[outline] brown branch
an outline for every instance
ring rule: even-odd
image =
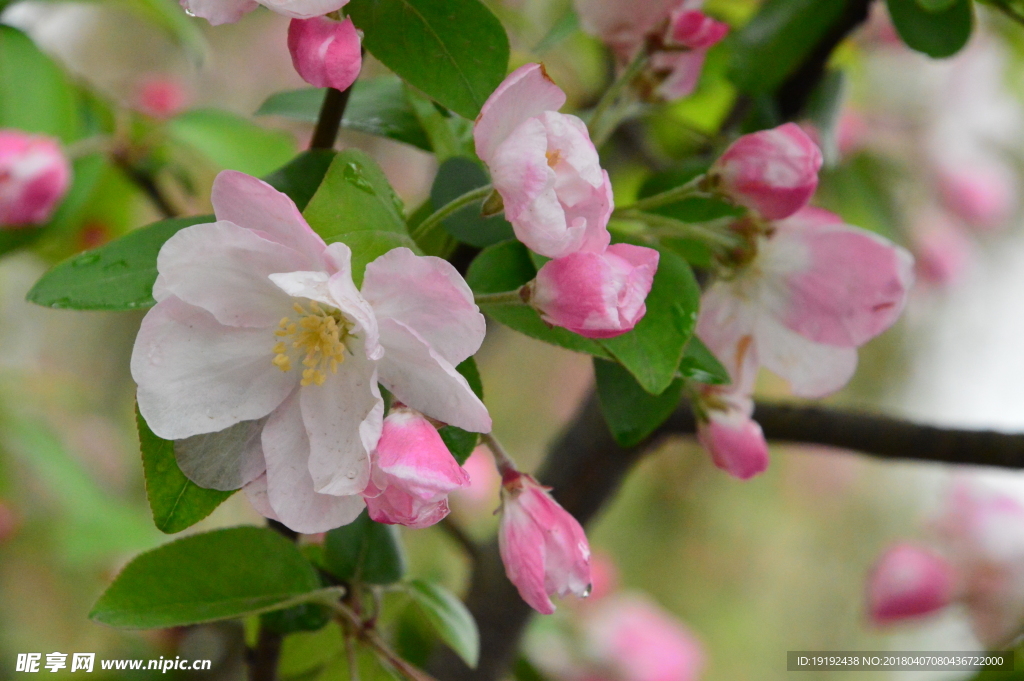
[[[328,87],[319,115],[309,149],[329,149],[333,148],[351,92],[352,85],[343,91]]]
[[[951,429],[919,424],[877,414],[859,413],[817,406],[757,404],[755,415],[769,439],[850,449],[884,459],[992,466],[1024,469],[1024,435],[977,430]],[[697,423],[687,404],[681,406],[654,434],[635,448],[620,448],[613,440],[602,417],[596,397],[593,393],[552,447],[538,476],[544,484],[552,486],[555,498],[584,525],[611,499],[634,464],[666,436],[693,435]],[[479,667],[472,671],[449,650],[439,650],[427,668],[442,681],[494,681],[502,676],[514,660],[522,632],[532,612],[506,578],[495,541],[481,548],[466,601],[480,628],[481,652]]]

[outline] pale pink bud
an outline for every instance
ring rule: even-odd
[[[729,33],[729,26],[710,17],[698,10],[685,9],[685,5],[671,13],[668,37],[668,42],[692,49],[707,49],[721,41]]]
[[[370,517],[377,522],[420,528],[433,525],[449,514],[447,495],[455,489],[469,487],[470,477],[451,455],[434,426],[418,412],[404,407],[392,411],[384,421],[381,435],[374,456],[370,483],[364,494]]]
[[[590,338],[607,338],[620,335],[632,329],[646,313],[645,300],[651,288],[659,259],[659,253],[653,249],[624,244],[616,244],[608,247],[603,253],[578,252],[547,262],[539,271],[533,287],[530,303],[538,310],[545,321]]]
[[[317,87],[328,87],[344,90],[354,83],[361,71],[361,36],[350,18],[340,21],[322,16],[310,19],[292,19],[288,33],[288,46],[295,69],[305,81]]]
[[[964,168],[945,168],[939,172],[939,188],[942,199],[946,207],[970,226],[984,230],[995,229],[1005,224],[1014,208],[1015,181],[1008,172],[994,165],[986,166],[979,164]]]
[[[961,229],[938,216],[930,215],[931,220],[923,226],[914,239],[915,271],[922,280],[938,286],[948,286],[960,280],[968,268],[975,251],[973,242],[963,233]]]
[[[571,593],[581,597],[588,596],[591,582],[589,545],[581,525],[551,497],[547,489],[530,476],[515,471],[505,473],[502,492],[502,514],[498,536],[500,553],[509,579],[517,588],[522,599],[541,614],[552,614],[556,609],[549,596],[556,595],[563,597]]]
[[[44,223],[49,220],[67,191],[71,180],[71,167],[57,140],[49,137],[29,134],[18,130],[0,130],[0,228],[12,228]]]
[[[747,414],[740,410],[730,408],[726,410],[709,410],[709,421],[698,423],[698,440],[711,456],[716,466],[738,479],[745,480],[766,471],[769,461],[769,453],[767,443],[760,425]]]
[[[613,595],[601,601],[584,623],[588,648],[601,666],[611,672],[610,677],[618,681],[697,681],[705,665],[705,655],[702,643],[676,618],[645,597],[637,594]],[[600,678],[610,678],[601,674]]]
[[[806,205],[816,190],[819,172],[823,161],[820,150],[801,128],[792,122],[778,127],[742,136],[730,146],[709,170],[709,179],[715,189],[737,203],[755,211],[765,218],[772,220],[786,218]]]
[[[952,601],[955,584],[955,573],[952,567],[945,559],[931,551],[911,544],[901,543],[890,548],[882,555],[869,576],[867,587],[869,617],[875,624],[882,625],[910,618],[925,616],[946,607]]]
[[[138,87],[135,105],[138,110],[154,118],[163,119],[170,118],[184,109],[188,102],[188,95],[181,83],[171,77],[158,75],[145,78]]]

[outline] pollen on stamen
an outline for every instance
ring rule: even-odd
[[[310,301],[308,311],[297,302],[292,306],[301,316],[297,323],[286,317],[282,319],[275,334],[279,337],[293,337],[291,344],[280,340],[273,349],[277,355],[272,362],[284,371],[291,369],[291,361],[287,354],[289,347],[305,353],[301,361],[304,368],[300,386],[323,385],[329,372],[336,373],[339,364],[343,362],[347,348],[344,341],[348,334],[349,326],[336,310],[323,306],[315,301]]]

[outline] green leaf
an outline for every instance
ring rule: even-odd
[[[514,234],[511,224],[500,215],[485,217],[481,216],[481,207],[479,203],[474,203],[447,217],[442,223],[446,231],[463,243],[480,248],[514,238]],[[482,167],[475,162],[463,157],[453,157],[444,161],[438,171],[431,189],[430,197],[433,206],[444,206],[455,199],[472,190],[489,184],[489,179]]]
[[[407,591],[429,620],[440,638],[471,668],[475,668],[479,658],[479,634],[475,620],[464,604],[446,589],[436,584],[416,579],[408,583]]]
[[[438,162],[443,162],[452,156],[464,156],[468,158],[475,158],[475,151],[472,134],[472,122],[464,118],[453,116],[450,112],[426,97],[406,87],[406,97],[412,108],[429,141],[430,146]]]
[[[917,2],[921,7],[927,11],[934,12],[944,11],[956,2],[956,0],[917,0]]]
[[[773,92],[803,61],[847,9],[848,0],[766,0],[753,18],[730,38],[734,54],[729,77],[740,90],[754,94]]]
[[[281,634],[289,634],[297,632],[316,631],[324,627],[332,618],[331,610],[323,605],[315,603],[304,603],[287,608],[260,614],[260,626]]]
[[[315,631],[299,632],[285,637],[282,644],[278,665],[278,677],[284,681],[303,679],[311,680],[329,664],[338,659],[344,660],[344,641],[340,625],[335,622],[330,622],[324,627]]]
[[[286,132],[266,129],[238,115],[218,109],[196,109],[179,115],[168,122],[167,129],[172,139],[200,152],[220,169],[230,169],[256,176],[268,174],[288,162],[296,154],[296,145],[293,137]]]
[[[552,27],[544,37],[532,50],[533,54],[542,55],[552,49],[580,30],[580,20],[575,10],[570,7]]]
[[[348,582],[363,582],[371,584],[389,584],[399,581],[405,573],[405,559],[397,531],[394,526],[377,523],[369,518],[365,509],[358,518],[348,525],[329,531],[326,535],[324,545],[325,568],[338,579]]]
[[[627,370],[615,363],[594,358],[597,391],[602,412],[609,429],[617,443],[624,448],[637,445],[658,428],[671,414],[680,402],[684,383],[681,379],[673,380],[661,395],[653,395],[644,390]]]
[[[312,198],[323,179],[336,154],[333,150],[315,149],[303,152],[283,166],[263,178],[269,184],[279,191],[283,192],[293,200],[300,211],[304,210]]]
[[[320,577],[293,543],[270,529],[253,527],[235,527],[184,537],[137,556],[118,575],[90,612],[90,619],[115,627],[138,629],[171,627],[248,616],[321,598],[335,590],[320,590]]]
[[[456,370],[465,378],[470,387],[477,396],[482,400],[484,395],[482,380],[477,366],[473,357],[469,357],[458,365],[456,366]]]
[[[687,345],[679,367],[679,373],[685,378],[707,384],[718,385],[723,385],[731,382],[731,378],[727,370],[696,335],[693,335]]]
[[[406,234],[406,228],[401,205],[382,170],[366,153],[355,149],[347,149],[337,154],[322,182],[303,213],[311,227],[325,239],[361,230],[387,231]]]
[[[944,9],[926,9],[916,0],[886,0],[892,22],[901,38],[908,47],[936,58],[948,57],[957,53],[969,40],[973,27],[974,18],[971,0],[956,0]]]
[[[15,128],[29,132],[47,134],[68,142],[77,139],[80,128],[75,94],[62,70],[47,56],[40,51],[29,37],[19,30],[9,26],[0,25],[0,128]]]
[[[354,0],[346,6],[346,12],[364,33],[363,44],[374,56],[403,79],[441,104],[468,119],[474,119],[485,101],[505,77],[509,58],[509,42],[500,21],[478,0]]]
[[[134,231],[101,247],[73,257],[59,264],[44,275],[28,293],[27,300],[50,308],[120,311],[153,307],[152,288],[157,276],[156,263],[157,254],[164,243],[181,229],[196,224],[215,221],[213,216],[206,215],[160,221]]]
[[[341,124],[343,128],[399,141],[431,152],[430,142],[405,94],[404,87],[400,79],[392,75],[374,78],[360,79],[354,84]],[[326,90],[322,88],[305,88],[272,94],[261,106],[255,115],[277,115],[296,120],[312,123],[317,122]]]
[[[477,294],[506,292],[517,289],[535,277],[536,271],[528,250],[518,241],[510,240],[487,247],[472,261],[467,274],[467,282]],[[611,360],[611,354],[597,342],[562,328],[553,327],[544,322],[535,310],[525,305],[509,304],[485,304],[480,307],[488,316],[521,333],[545,342]]]
[[[651,290],[646,300],[647,313],[634,329],[620,336],[599,341],[601,345],[631,373],[645,390],[653,395],[658,395],[666,390],[675,377],[687,343],[692,335],[696,322],[700,296],[700,289],[689,266],[683,258],[671,251],[661,248],[658,267]]]
[[[376,231],[355,231],[339,235],[331,239],[327,239],[327,243],[343,242],[352,249],[352,269],[353,281],[357,287],[361,287],[365,271],[366,265],[394,248],[405,247],[420,255],[420,250],[410,236],[394,232]]]
[[[147,494],[155,526],[164,533],[171,534],[182,531],[205,518],[235,492],[206,489],[200,487],[186,477],[177,464],[174,451],[174,442],[160,438],[152,432],[137,410],[136,419],[145,476]]]

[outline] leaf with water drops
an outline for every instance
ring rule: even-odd
[[[365,230],[406,233],[402,206],[381,169],[366,153],[355,149],[347,149],[337,154],[318,189],[303,213],[311,227],[326,240],[338,241],[339,235]]]
[[[59,264],[44,275],[29,292],[27,298],[31,302],[51,308],[66,309],[121,311],[147,308],[156,304],[151,291],[157,276],[156,261],[160,248],[172,236],[183,228],[196,224],[213,222],[214,216],[204,215],[160,221],[134,231],[101,247],[73,257]]]

